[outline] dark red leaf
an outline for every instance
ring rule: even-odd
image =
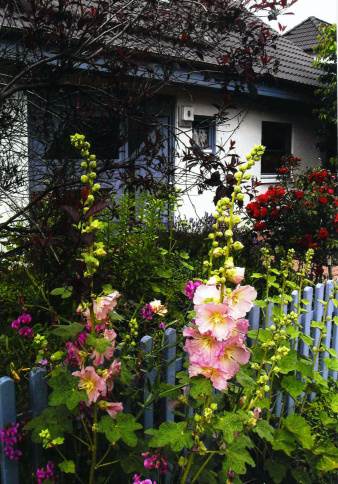
[[[86,214],[86,218],[88,218],[98,212],[99,212],[110,205],[110,203],[106,201],[101,201],[99,202],[98,202],[90,208]]]
[[[78,210],[74,207],[68,205],[66,206],[62,206],[63,209],[77,224],[80,220],[80,214]]]

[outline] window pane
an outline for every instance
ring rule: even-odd
[[[211,118],[199,116],[195,116],[195,118],[192,124],[192,137],[197,146],[203,149],[211,148],[210,132],[211,126]]]
[[[266,122],[262,121],[262,143],[266,148],[265,153],[262,158],[261,169],[262,174],[276,174],[276,169],[281,166],[281,157],[289,155],[291,152],[291,135],[292,125],[285,123],[278,123]]]

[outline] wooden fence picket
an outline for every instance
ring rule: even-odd
[[[144,404],[152,395],[147,388],[149,383],[150,387],[154,383],[156,376],[156,370],[154,367],[146,376],[144,371],[143,373],[144,393]],[[143,425],[144,431],[150,429],[154,427],[154,404],[152,403],[148,405],[143,415]],[[148,354],[152,354],[153,338],[149,336],[146,336],[141,339],[141,345],[140,343],[141,350]]]
[[[15,383],[10,377],[2,377],[0,380],[0,429],[2,429],[8,424],[16,423],[15,389]],[[19,478],[18,461],[9,459],[9,456],[6,456],[4,450],[4,443],[1,442],[1,480],[2,484],[19,484]]]

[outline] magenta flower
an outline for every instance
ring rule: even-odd
[[[234,319],[228,315],[229,307],[227,303],[207,303],[205,304],[201,304],[194,307],[196,314],[195,322],[200,332],[204,334],[210,331],[210,335],[219,340],[224,340],[231,336],[232,332],[236,325],[236,323]]]
[[[161,323],[159,323],[158,326],[159,329],[165,329],[165,323],[163,322]]]
[[[34,335],[31,328],[27,326],[23,326],[19,331],[19,335],[22,336],[29,338],[34,338]]]
[[[137,476],[137,474],[135,474],[134,477],[134,483],[132,484],[156,484],[155,480],[153,483],[150,479],[146,479],[142,481],[140,480],[142,476],[143,475]]]
[[[142,453],[143,458],[144,457],[148,457],[144,460],[144,466],[148,469],[158,469],[160,473],[166,473],[168,464],[166,458],[167,460],[167,456],[164,454],[162,454],[162,450],[156,450],[154,454],[152,455],[151,456],[150,452]]]
[[[104,396],[106,392],[106,384],[104,380],[97,374],[94,367],[89,366],[80,371],[74,372],[73,371],[72,375],[80,378],[80,381],[78,385],[80,389],[84,389],[88,395],[89,403],[96,402],[102,392]]]
[[[0,432],[1,437],[1,441],[4,445],[4,451],[5,455],[9,457],[12,460],[19,460],[19,457],[23,454],[18,450],[14,450],[14,446],[20,441],[22,437],[18,430],[19,424],[12,423],[12,425],[6,425]]]
[[[184,293],[190,298],[188,299],[193,299],[196,288],[203,284],[202,283],[201,281],[197,281],[193,282],[194,281],[189,281],[186,285],[184,291]]]
[[[152,315],[154,312],[153,308],[150,304],[146,304],[144,308],[141,310],[141,314],[143,318],[143,319],[152,320]]]
[[[54,465],[52,461],[48,461],[46,469],[42,468],[41,469],[37,468],[36,474],[38,482],[38,484],[42,484],[45,479],[49,479],[54,484],[56,479],[60,476],[54,474]]]

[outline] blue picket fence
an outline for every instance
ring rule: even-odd
[[[302,326],[303,332],[314,339],[314,346],[318,346],[319,329],[311,327],[311,321],[321,322],[323,314],[323,305],[320,300],[328,301],[334,287],[334,281],[329,281],[325,284],[317,284],[316,288],[306,287],[303,292],[302,298],[310,303],[301,305],[308,311],[301,314],[299,322]],[[176,380],[175,374],[183,369],[184,358],[176,358],[176,330],[170,328],[165,331],[163,358],[163,372],[161,380],[174,385]],[[40,414],[48,405],[48,392],[46,376],[46,371],[41,367],[30,372],[29,378],[31,418],[33,418]],[[14,381],[8,377],[1,377],[0,382],[0,429],[16,421],[15,386]],[[3,443],[1,443],[1,484],[19,484],[18,462],[4,455]],[[327,324],[327,331],[325,342],[327,349],[331,348],[338,352],[338,326],[331,320]],[[142,415],[144,430],[153,428],[155,415],[159,413],[151,403]],[[154,367],[149,373],[144,372],[143,382],[145,390],[143,398],[145,403],[150,396],[147,379],[151,385],[157,376]],[[250,329],[257,330],[260,326],[260,307],[254,306],[249,314]],[[165,398],[160,417],[161,421],[174,421],[175,417],[168,405],[169,398]],[[324,364],[324,358],[330,355],[325,351],[317,361],[315,371],[322,371],[322,376],[327,380],[329,373]],[[153,337],[146,336],[141,339],[141,348],[146,354],[151,354],[153,346]],[[37,468],[41,460],[41,445],[33,444],[33,456],[34,464]],[[293,299],[291,303],[284,308],[285,313],[294,311],[298,303],[297,298],[297,292],[292,293]],[[327,315],[331,317],[338,316],[338,309],[331,300],[328,306]],[[298,349],[304,356],[311,357],[308,346],[299,341]],[[281,396],[276,401],[274,411],[278,416],[281,412],[282,404]],[[294,404],[290,396],[284,404],[284,410],[287,414]],[[267,324],[271,325],[273,303],[270,303]],[[330,371],[330,376],[337,380],[337,371]],[[129,408],[128,403],[123,410],[128,413]],[[249,338],[248,345],[252,343]]]

